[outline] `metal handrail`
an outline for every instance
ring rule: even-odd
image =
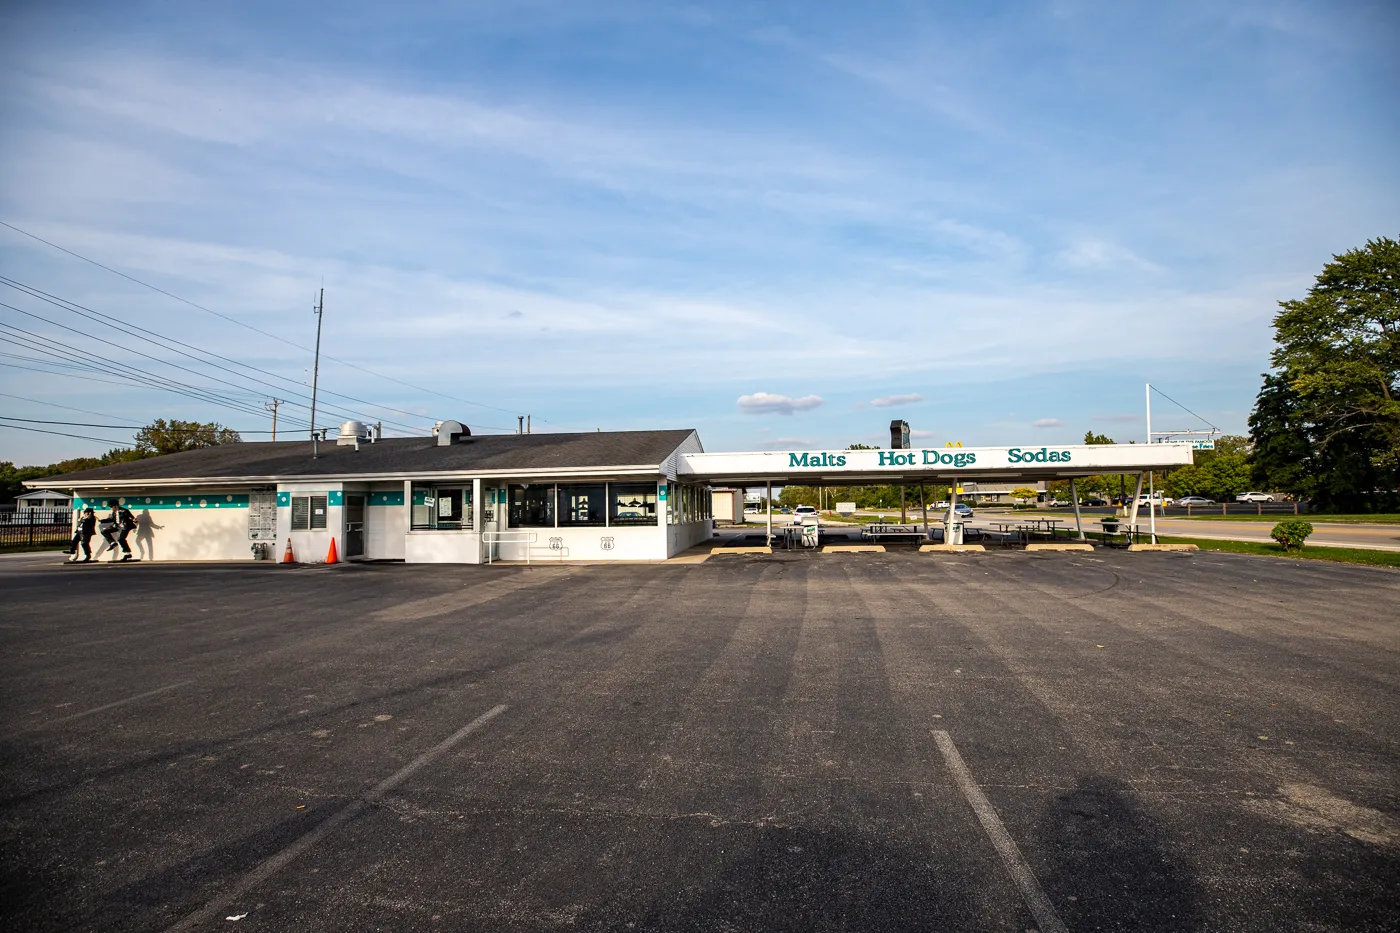
[[[495,552],[491,545],[497,545],[504,543],[526,544],[525,552],[527,564],[531,564],[530,558],[532,547],[538,541],[538,533],[534,532],[512,531],[487,531],[482,533],[482,540],[487,546],[487,564],[492,563]]]

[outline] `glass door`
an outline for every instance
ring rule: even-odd
[[[345,558],[362,558],[364,554],[364,524],[366,512],[364,494],[346,494],[344,498],[345,518]]]

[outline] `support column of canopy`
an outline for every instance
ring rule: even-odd
[[[766,493],[765,497],[767,530],[765,544],[771,548],[772,542],[772,480],[766,481]]]
[[[472,502],[471,527],[476,532],[478,547],[478,563],[482,558],[482,544],[486,530],[485,513],[485,504],[483,500],[483,482],[480,477],[472,478]]]
[[[1129,527],[1131,532],[1135,534],[1138,511],[1138,506],[1141,496],[1143,484],[1143,475],[1140,471],[1137,475],[1136,488],[1129,516]]]
[[[925,494],[925,487],[923,483],[919,483],[919,498],[922,515],[923,532],[923,536],[926,540],[929,534],[928,521],[928,512]]]
[[[1077,487],[1075,478],[1071,478],[1071,492],[1075,516],[1077,536],[1078,541],[1086,541],[1083,529],[1079,498],[1077,494]]]
[[[949,488],[949,507],[945,517],[944,528],[944,544],[962,544],[961,535],[954,535],[953,524],[956,516],[957,492],[956,478],[954,478]]]

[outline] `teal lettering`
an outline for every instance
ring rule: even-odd
[[[1048,454],[1046,448],[1042,448],[1033,454],[1031,459],[1035,462],[1048,462]]]
[[[846,455],[837,455],[835,459],[836,461],[834,465],[839,466],[845,466],[847,462],[847,458]]]
[[[1061,462],[1070,462],[1071,458],[1071,451],[1061,451]]]
[[[790,460],[789,467],[806,467],[810,465],[807,452],[800,455],[793,453],[789,453]]]
[[[1008,459],[1010,463],[1020,463],[1023,459],[1021,448],[1011,448],[1008,452]]]
[[[976,453],[969,453],[966,455],[967,459],[967,464],[970,465],[975,464],[976,460]]]
[[[924,449],[922,452],[924,465],[937,465],[939,456],[937,452]]]
[[[1052,451],[1049,455],[1049,462],[1060,462],[1060,455],[1058,451]]]

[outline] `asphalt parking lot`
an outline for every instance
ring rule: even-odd
[[[1397,930],[1400,918],[1400,574],[1384,569],[1217,554],[889,554],[733,556],[686,566],[61,566],[29,560],[0,562],[4,928],[19,930],[1124,930]]]

